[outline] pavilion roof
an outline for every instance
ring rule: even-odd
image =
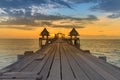
[[[46,28],[44,28],[40,35],[43,36],[49,36],[49,33]]]
[[[70,31],[69,36],[79,36],[79,34],[76,30],[75,28],[74,28]]]

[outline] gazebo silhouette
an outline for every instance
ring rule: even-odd
[[[41,37],[39,39],[39,46],[42,47],[48,44],[49,40],[49,35],[50,35],[47,29],[45,27],[42,32],[40,34]]]
[[[78,36],[79,36],[79,34],[74,27],[70,32],[69,34],[70,38],[69,41],[70,39],[70,44],[71,44],[77,47],[78,48],[80,48],[80,40]]]
[[[46,36],[46,39],[48,39],[49,33],[46,28],[44,28],[40,35],[40,37],[41,35],[44,40],[45,38]]]
[[[78,35],[79,37],[79,33],[75,30],[77,29],[74,28],[70,31],[69,36],[72,38],[70,39],[77,38]]]

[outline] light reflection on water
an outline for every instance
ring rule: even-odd
[[[26,51],[30,51],[28,50],[32,51],[30,50],[37,51],[35,50],[39,49],[39,43],[37,39],[27,39],[21,40],[23,39],[19,40],[21,39],[6,40],[8,39],[4,40],[0,40],[0,69],[5,67],[6,66],[7,66],[17,61],[17,55],[19,54],[23,54],[25,50]],[[98,56],[103,55],[107,56],[107,61],[115,65],[120,67],[120,40],[97,40],[93,39],[89,40],[90,39],[86,40],[88,39],[82,39],[81,42],[81,48],[85,50],[90,50],[93,55]]]
[[[115,40],[114,38],[114,40],[110,39],[101,39],[103,40],[99,39],[92,39],[90,40],[81,40],[81,48],[84,49],[90,50],[93,55],[99,57],[97,56],[103,55],[107,57],[107,61],[112,64],[117,66],[120,67],[120,40],[118,39]]]
[[[39,43],[37,39],[35,40],[30,39],[32,40],[29,39],[20,39],[22,40],[18,39],[12,39],[14,40],[10,39],[8,40],[0,40],[0,69],[5,67],[6,66],[7,66],[17,61],[17,55],[20,54],[24,54],[24,51],[30,51],[28,50],[33,51],[37,51],[35,50],[39,49]]]

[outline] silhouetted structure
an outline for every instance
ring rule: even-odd
[[[39,43],[40,47],[42,47],[47,44],[48,44],[49,39],[48,41],[49,33],[45,27],[42,32],[41,31],[40,36],[41,36],[43,37],[39,38]]]
[[[74,27],[70,32],[69,34],[70,38],[70,44],[71,44],[77,47],[78,48],[80,48],[80,42],[79,37],[78,39],[79,34]]]
[[[41,33],[40,36],[41,34],[42,38],[45,38],[45,35],[48,40],[49,33],[45,27],[44,29]]]
[[[80,35],[79,34],[76,30],[74,27],[71,31],[70,30],[69,37],[70,35],[72,39],[73,37],[76,38],[78,38],[76,37]]]

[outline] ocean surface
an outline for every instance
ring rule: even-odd
[[[28,51],[30,50],[37,51],[35,50],[39,49],[39,45],[38,45],[39,43],[37,39],[0,39],[0,69],[1,69],[17,61],[17,55],[20,54],[24,54],[24,51]],[[109,63],[114,65],[120,67],[120,40],[118,39],[82,39],[81,42],[81,49],[87,50],[91,50],[89,51],[93,54],[91,55],[97,56],[97,57],[102,55],[107,57],[107,62],[109,62]]]

